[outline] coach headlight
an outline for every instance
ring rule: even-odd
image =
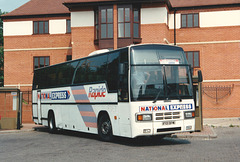
[[[193,111],[189,112],[184,112],[185,115],[185,119],[194,118],[195,116],[195,112]]]
[[[152,119],[152,115],[150,114],[139,114],[141,115],[137,115],[137,121],[151,121]]]

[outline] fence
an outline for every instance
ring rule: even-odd
[[[22,122],[25,123],[30,123],[34,122],[32,120],[32,92],[30,91],[22,91],[22,99],[23,97],[22,102]]]

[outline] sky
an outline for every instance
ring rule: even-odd
[[[2,12],[10,12],[24,4],[29,1],[31,0],[0,0],[0,8]]]

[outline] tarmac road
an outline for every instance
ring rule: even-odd
[[[123,138],[118,138],[113,142],[110,143],[99,141],[98,136],[94,135],[67,131],[62,131],[57,134],[49,134],[45,128],[41,128],[36,131],[8,132],[0,133],[0,161],[32,161],[77,161],[131,161],[135,162],[144,161],[169,161],[167,162],[176,161],[223,161],[239,161],[240,153],[240,142],[239,138],[240,132],[240,127],[218,127],[213,129],[218,135],[218,137],[213,139],[208,140],[201,138],[191,138],[183,139],[166,137],[161,140],[159,140],[148,138],[142,138],[135,140]]]

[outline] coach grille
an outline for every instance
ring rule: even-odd
[[[163,113],[156,113],[156,120],[169,120],[176,119],[180,119],[181,115],[180,112],[167,112]]]
[[[181,129],[181,127],[175,127],[173,128],[169,128],[157,129],[157,132],[161,132],[174,131],[180,131]]]

